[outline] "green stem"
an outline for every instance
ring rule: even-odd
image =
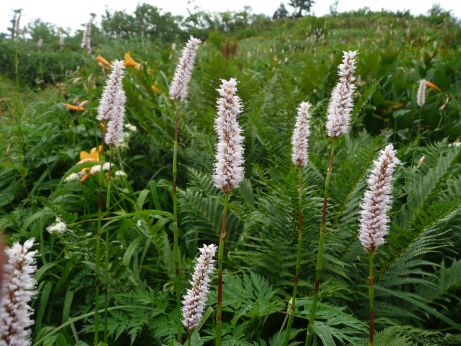
[[[333,163],[336,140],[336,138],[333,138],[332,142],[327,171],[327,175],[325,180],[324,195],[322,211],[322,217],[320,226],[319,243],[319,247],[317,256],[315,281],[313,291],[313,298],[310,313],[308,329],[305,345],[310,346],[312,342],[314,331],[315,316],[317,307],[319,291],[320,291],[320,284],[321,274],[323,267],[323,259],[326,228],[326,219],[328,203],[328,199],[330,180],[332,175],[333,167]]]
[[[20,90],[19,79],[19,57],[18,42],[16,42],[15,46],[16,50],[15,59],[15,74],[16,90],[19,94]]]
[[[179,112],[176,108],[175,119],[175,132],[174,136],[173,159],[173,168],[172,166],[173,174],[172,190],[173,210],[173,235],[174,239],[173,250],[175,265],[175,287],[177,311],[177,339],[180,344],[182,341],[182,335],[183,329],[181,321],[181,309],[180,274],[180,266],[179,243],[178,209],[177,204],[177,156],[179,135],[180,123],[180,117]]]
[[[224,241],[226,236],[227,230],[226,231],[227,221],[228,205],[230,197],[230,193],[225,191],[224,200],[224,207],[222,216],[221,221],[220,234],[220,238],[218,252],[218,300],[217,304],[216,325],[216,341],[215,346],[222,346],[222,287],[223,283],[222,278],[222,271],[224,248]]]
[[[105,252],[104,275],[104,343],[108,345],[108,312],[109,298],[108,294],[109,284],[109,251],[110,245],[109,228],[106,224],[105,231]],[[110,208],[110,198],[111,182],[112,160],[112,154],[113,146],[110,147],[109,154],[109,161],[108,184],[106,198],[106,210],[108,211]],[[101,170],[102,172],[102,165]]]
[[[96,239],[95,262],[95,278],[96,282],[95,295],[94,332],[94,345],[98,345],[99,341],[99,325],[100,321],[99,314],[99,304],[100,282],[100,246],[102,223],[102,210],[103,206],[102,187],[103,170],[102,167],[103,163],[104,141],[105,132],[103,129],[102,134],[101,143],[101,148],[98,148],[99,163],[101,167],[98,176],[98,215],[97,228]]]
[[[420,134],[421,128],[422,116],[421,107],[419,107],[418,116],[419,114],[418,125],[416,140],[416,146],[413,152],[412,164],[413,163],[414,163],[416,155],[416,152],[419,146],[420,142]]]
[[[98,199],[98,218],[96,239],[95,262],[95,278],[96,282],[95,301],[94,326],[94,343],[96,346],[99,342],[99,302],[100,280],[100,241],[101,235],[102,213],[102,198],[101,189],[99,186]],[[99,182],[101,183],[101,178],[99,178]]]
[[[192,332],[190,330],[188,333],[187,345],[189,346],[193,345],[191,343],[192,336]]]
[[[292,325],[294,321],[294,314],[296,303],[296,297],[300,274],[301,261],[302,239],[302,230],[303,224],[302,205],[303,191],[302,182],[302,167],[298,165],[297,169],[298,173],[298,225],[297,254],[295,274],[294,281],[294,285],[291,302],[289,310],[289,317],[285,336],[284,345],[288,345],[289,340],[290,336],[290,332]]]
[[[375,319],[374,312],[374,263],[373,265],[374,260],[374,256],[375,252],[373,251],[369,253],[369,298],[370,314],[369,337],[369,346],[373,346],[374,344],[374,317]]]

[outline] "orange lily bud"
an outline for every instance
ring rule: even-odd
[[[84,107],[87,103],[88,104],[89,101],[87,100],[85,100],[81,102],[78,104],[80,107]]]
[[[159,94],[160,94],[160,91],[158,87],[154,84],[151,86],[152,92]]]
[[[426,86],[438,92],[441,92],[441,90],[438,86],[433,83],[429,81],[425,81]]]
[[[80,183],[83,183],[91,177],[91,173],[87,173],[83,175],[80,179]]]
[[[87,110],[82,106],[77,106],[65,103],[64,105],[69,111],[74,112],[84,112]]]
[[[124,56],[124,62],[126,67],[133,67],[137,70],[139,70],[142,68],[141,64],[137,62],[131,57],[131,53],[130,52],[126,52]]]
[[[97,61],[99,65],[105,69],[109,69],[111,65],[112,64],[103,57],[104,56],[98,55],[96,57],[96,61]]]

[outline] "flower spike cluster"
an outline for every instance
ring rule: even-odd
[[[84,30],[81,44],[81,48],[86,50],[89,54],[91,51],[91,36],[92,20],[90,20],[86,25]]]
[[[310,113],[309,110],[312,105],[308,102],[302,102],[298,108],[298,112],[295,126],[292,137],[292,161],[294,165],[299,167],[307,165],[308,159],[308,137],[310,133],[309,128]]]
[[[417,92],[417,103],[419,107],[421,107],[425,104],[426,98],[425,91],[426,93],[426,86],[427,84],[425,79],[423,79],[419,81],[419,84]]]
[[[355,79],[354,74],[356,67],[356,61],[355,60],[357,53],[356,51],[351,51],[347,52],[343,52],[343,61],[338,67],[339,82],[337,83],[332,92],[331,98],[329,103],[326,127],[328,135],[329,136],[334,138],[346,133],[349,131],[350,123],[350,117],[353,106],[353,94],[356,88],[353,83]]]
[[[185,46],[183,50],[174,74],[174,75],[169,91],[170,98],[177,102],[178,101],[183,101],[187,98],[188,92],[188,86],[191,76],[193,68],[195,58],[198,46],[202,41],[191,36]]]
[[[242,111],[241,99],[236,95],[237,88],[236,87],[237,81],[231,77],[230,81],[222,80],[221,88],[217,89],[221,97],[217,101],[217,115],[215,121],[215,130],[218,136],[218,140],[216,156],[216,161],[214,166],[215,170],[213,178],[216,187],[220,189],[224,192],[230,192],[233,188],[237,188],[240,184],[244,177],[243,158],[243,140],[242,131],[237,121],[237,117]]]
[[[371,171],[367,180],[368,188],[364,195],[363,201],[361,206],[360,229],[359,238],[362,245],[366,251],[370,252],[374,251],[385,242],[385,238],[388,233],[388,229],[389,217],[386,215],[390,208],[392,199],[392,176],[396,167],[400,162],[392,145],[393,144],[389,144],[382,150]]]
[[[193,330],[199,323],[204,310],[209,290],[210,276],[214,269],[215,260],[213,258],[217,250],[217,246],[213,244],[208,245],[203,245],[203,247],[199,249],[201,254],[196,263],[193,276],[190,282],[192,286],[185,295],[183,299],[183,305],[182,312],[183,318],[182,322],[185,328],[189,331]]]
[[[124,140],[124,124],[125,108],[126,98],[125,93],[122,87],[116,94],[114,99],[113,110],[107,126],[107,131],[105,135],[105,140],[106,144],[111,145],[118,146],[122,144]]]
[[[2,289],[2,300],[0,310],[0,345],[7,345],[26,346],[31,345],[31,330],[29,328],[35,322],[31,318],[33,311],[29,304],[35,293],[36,282],[33,277],[36,267],[35,256],[38,251],[30,251],[34,244],[34,238],[26,241],[23,245],[16,243],[10,248],[6,250],[7,261],[5,269],[4,285]]]
[[[122,143],[123,139],[124,118],[126,98],[122,82],[125,66],[123,60],[113,61],[111,68],[112,70],[106,82],[98,109],[97,121],[108,121],[107,130],[105,137],[105,142],[110,145],[118,145]]]

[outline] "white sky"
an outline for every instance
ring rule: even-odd
[[[5,32],[11,18],[13,9],[23,8],[23,15],[21,21],[21,26],[37,18],[64,28],[79,29],[80,25],[87,22],[89,18],[89,12],[97,13],[97,23],[106,8],[114,10],[124,10],[131,14],[139,3],[147,3],[174,14],[187,15],[187,9],[193,10],[196,5],[202,9],[212,11],[234,11],[241,10],[246,5],[251,6],[254,13],[264,13],[271,16],[278,7],[282,0],[163,0],[0,0],[0,32]],[[391,10],[410,10],[412,14],[425,14],[434,3],[439,3],[444,10],[452,10],[455,16],[461,18],[461,0],[388,0],[384,1],[374,0],[339,0],[338,12],[347,11],[362,8],[366,6],[374,10],[386,9]],[[328,13],[330,4],[335,0],[317,0],[312,11],[317,15],[322,15]],[[283,0],[285,4],[290,0]]]

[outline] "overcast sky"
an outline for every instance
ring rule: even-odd
[[[211,11],[234,11],[241,10],[245,6],[251,6],[254,13],[264,13],[271,16],[278,7],[282,0],[198,0],[65,0],[0,0],[0,31],[5,33],[12,16],[12,10],[22,8],[23,12],[21,23],[23,25],[37,18],[53,23],[60,27],[76,29],[80,28],[82,23],[88,22],[90,12],[98,14],[97,22],[106,8],[113,10],[124,10],[131,14],[139,3],[148,3],[174,14],[186,15],[188,9],[193,10],[195,6]],[[461,15],[461,0],[388,0],[384,1],[372,0],[339,0],[338,7],[339,12],[362,8],[366,6],[374,10],[379,10],[383,8],[390,10],[410,10],[412,14],[425,14],[434,3],[439,3],[443,9],[452,11],[459,19]],[[335,0],[317,0],[312,11],[317,15],[322,15],[329,12],[329,7]],[[289,0],[284,0],[287,4]]]

